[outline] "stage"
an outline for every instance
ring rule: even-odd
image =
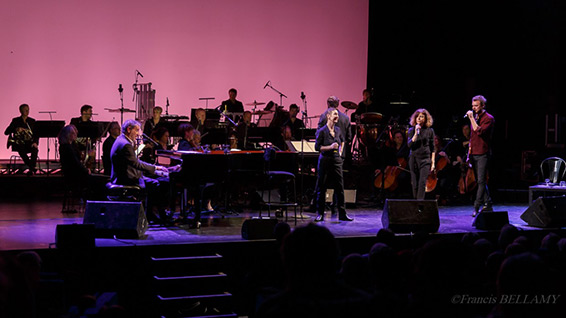
[[[61,213],[62,204],[61,197],[52,199],[44,198],[30,200],[16,199],[5,199],[0,208],[0,250],[48,249],[55,241],[55,229],[58,224],[83,224],[84,213],[70,214]],[[241,234],[241,228],[244,221],[249,218],[258,216],[259,211],[245,209],[241,214],[226,214],[214,213],[203,216],[201,229],[190,229],[184,225],[166,227],[152,224],[141,239],[122,239],[118,240],[102,238],[96,238],[96,247],[155,245],[234,242],[243,241]],[[352,237],[374,237],[379,229],[383,228],[381,219],[383,209],[377,207],[349,208],[348,213],[354,218],[354,222],[340,222],[327,211],[325,221],[318,224],[328,228],[337,238]],[[472,206],[439,206],[440,227],[437,234],[453,234],[481,231],[472,226]],[[509,223],[525,230],[537,230],[529,226],[519,217],[527,208],[527,204],[495,204],[494,211],[507,211],[509,215]],[[315,214],[310,212],[303,212],[303,219],[298,212],[297,226],[313,221]],[[291,209],[288,221],[291,227],[295,227],[295,220]],[[279,217],[279,221],[284,221],[285,217]],[[265,210],[263,216],[267,215]]]

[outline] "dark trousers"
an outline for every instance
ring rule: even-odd
[[[474,204],[474,208],[479,209],[484,204],[491,205],[492,203],[487,185],[487,174],[489,166],[490,157],[487,153],[482,155],[471,155],[470,158],[473,170],[475,175],[478,188],[477,189],[476,198]]]
[[[418,158],[411,155],[409,159],[409,164],[411,177],[411,181],[413,193],[413,197],[418,200],[424,200],[426,192],[426,182],[428,177],[430,173],[431,165],[431,158]]]
[[[320,215],[324,214],[326,189],[333,188],[336,196],[336,206],[341,214],[345,212],[344,186],[342,166],[343,162],[341,158],[337,156],[329,157],[323,156],[319,156],[318,169],[318,175],[315,192],[316,194],[316,209],[318,214]]]
[[[24,162],[29,168],[29,169],[34,170],[36,169],[36,165],[38,154],[38,148],[33,147],[29,146],[31,147],[21,147],[16,150]],[[30,153],[30,156],[28,156],[28,153]]]
[[[140,185],[144,190],[147,200],[146,214],[153,213],[153,209],[155,208],[162,214],[169,201],[169,182],[168,178],[164,178],[160,177],[156,178],[152,178],[143,176],[140,180]]]

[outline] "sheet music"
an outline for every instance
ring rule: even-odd
[[[295,150],[295,151],[300,152],[302,148],[304,153],[318,153],[315,148],[315,143],[314,141],[310,141],[304,140],[302,143],[302,147],[301,145],[301,141],[290,141]]]

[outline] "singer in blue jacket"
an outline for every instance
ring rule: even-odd
[[[426,191],[426,182],[429,175],[435,168],[434,131],[431,127],[433,123],[433,118],[426,109],[422,108],[416,110],[412,115],[410,121],[411,127],[408,132],[408,146],[410,150],[409,163],[413,193],[413,198],[420,200],[424,200]]]

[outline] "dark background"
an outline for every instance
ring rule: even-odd
[[[463,116],[471,107],[471,97],[480,94],[487,98],[487,110],[496,120],[491,184],[501,188],[521,188],[537,179],[538,164],[540,160],[552,155],[564,157],[564,146],[550,147],[545,146],[545,115],[559,114],[560,121],[564,122],[564,92],[566,87],[565,70],[564,28],[566,19],[564,2],[556,0],[524,1],[416,1],[402,0],[398,1],[370,1],[369,19],[368,87],[374,89],[374,94],[380,103],[387,105],[392,101],[408,101],[408,106],[391,106],[401,117],[403,125],[415,109],[423,107],[428,109],[435,120],[435,132],[445,138],[460,134]],[[563,132],[559,130],[559,145],[564,142]],[[527,155],[523,151],[533,151]]]

